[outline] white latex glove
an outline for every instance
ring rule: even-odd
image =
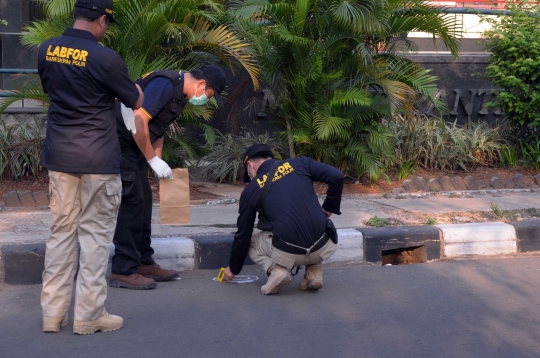
[[[153,170],[159,178],[167,179],[168,180],[172,180],[173,178],[173,174],[171,169],[166,162],[160,159],[159,157],[155,156],[155,157],[148,161],[148,162]]]
[[[121,111],[124,122],[127,129],[133,133],[131,134],[136,134],[135,118],[133,110],[131,108],[127,108],[122,102],[121,104]]]

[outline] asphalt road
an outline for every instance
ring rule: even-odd
[[[195,271],[183,273],[178,281],[158,284],[158,289],[149,291],[136,291],[109,288],[108,311],[124,317],[125,327],[119,331],[82,336],[71,333],[73,315],[70,311],[70,324],[57,334],[41,333],[40,286],[6,286],[0,292],[0,357],[325,357],[540,357],[540,256],[444,262],[386,267],[374,266],[332,266],[325,269],[324,288],[316,293],[298,291],[297,287],[301,277],[296,275],[291,285],[276,296],[262,296],[259,291],[266,278],[254,267],[247,267],[242,274],[259,276],[258,281],[239,284],[214,282],[217,271]]]

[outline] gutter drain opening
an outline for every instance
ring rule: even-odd
[[[426,263],[427,261],[427,254],[425,246],[415,246],[417,247],[400,248],[382,251],[382,265],[401,265],[405,264]]]

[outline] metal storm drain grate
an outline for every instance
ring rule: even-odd
[[[415,247],[401,248],[382,251],[382,265],[399,265],[403,264],[426,263],[427,261],[427,254],[425,246],[417,246]]]

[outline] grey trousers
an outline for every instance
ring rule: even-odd
[[[317,251],[310,253],[309,258],[304,255],[300,255],[288,253],[278,249],[272,246],[272,232],[268,231],[258,231],[253,233],[251,240],[250,248],[248,254],[253,262],[262,266],[266,273],[273,264],[278,264],[287,268],[290,269],[295,266],[312,265],[319,264],[323,261],[327,260],[337,251],[337,244],[335,244],[329,239],[327,243]]]

